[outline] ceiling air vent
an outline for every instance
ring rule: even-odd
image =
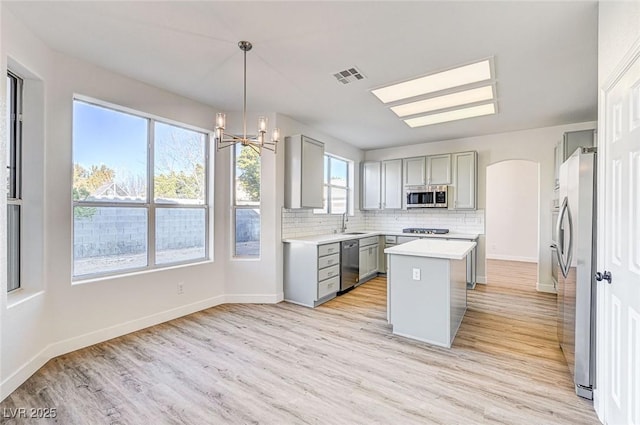
[[[359,80],[363,80],[365,77],[357,68],[353,67],[333,74],[337,81],[343,84],[348,84]]]

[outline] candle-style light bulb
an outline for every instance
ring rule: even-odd
[[[279,128],[274,128],[272,134],[272,141],[275,142],[279,141],[280,133]]]
[[[261,132],[266,132],[267,126],[267,118],[263,116],[260,116],[258,119],[258,131]]]
[[[224,129],[225,127],[226,117],[224,113],[217,113],[216,116],[216,128]]]

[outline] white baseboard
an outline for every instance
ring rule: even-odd
[[[515,256],[495,254],[487,254],[486,259],[500,260],[511,261],[525,262],[536,263],[539,261],[536,257],[529,257]]]
[[[536,290],[539,292],[551,293],[556,294],[557,292],[555,287],[554,286],[553,282],[549,283],[543,283],[537,282],[536,285]]]
[[[9,395],[47,362],[53,358],[82,348],[168,321],[209,308],[222,304],[226,301],[224,295],[214,297],[193,303],[120,324],[50,344],[45,347],[38,353],[26,362],[17,370],[0,383],[0,401],[5,399]]]
[[[225,295],[225,303],[232,303],[255,304],[274,304],[284,300],[284,293],[279,293],[277,294],[229,294]]]
[[[38,353],[26,362],[17,370],[0,383],[0,401],[2,401],[52,358],[133,332],[178,318],[219,305],[227,303],[259,303],[272,304],[280,302],[285,298],[283,292],[276,294],[243,294],[221,295],[165,311],[99,330],[50,344],[45,347]]]

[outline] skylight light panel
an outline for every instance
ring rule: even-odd
[[[437,73],[393,85],[373,90],[371,92],[384,103],[387,103],[399,100],[439,91],[472,83],[488,80],[492,79],[490,62],[488,59],[483,61]]]
[[[482,105],[465,108],[439,113],[408,119],[404,120],[406,124],[413,128],[417,127],[430,125],[452,121],[469,118],[494,114],[496,111],[494,102]]]
[[[402,117],[440,110],[443,109],[494,99],[493,87],[490,85],[482,87],[463,91],[455,93],[410,103],[396,106],[390,108],[397,116]]]

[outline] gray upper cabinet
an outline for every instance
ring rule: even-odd
[[[586,130],[567,132],[563,133],[563,140],[561,146],[561,153],[562,155],[560,163],[561,164],[569,158],[575,151],[579,147],[591,147],[596,146],[596,131],[592,129],[590,130]]]
[[[404,175],[403,186],[432,185],[447,185],[451,183],[451,154],[442,154],[423,157],[407,158],[403,160]]]
[[[554,184],[554,189],[559,187],[559,171],[561,164],[569,158],[578,147],[592,147],[596,146],[596,130],[590,129],[586,130],[567,132],[563,133],[563,140],[556,145],[554,152],[555,165]]]
[[[402,159],[397,160],[379,161],[371,161],[363,162],[361,168],[361,210],[390,209],[402,209]]]
[[[404,172],[404,177],[403,182],[404,186],[426,185],[426,160],[424,156],[423,157],[407,158],[403,159],[403,164],[402,165]]]
[[[402,192],[402,162],[401,158],[396,160],[388,160],[382,162],[382,209],[401,209],[403,197]]]
[[[324,170],[324,144],[303,135],[295,135],[285,138],[285,208],[295,209],[300,208],[323,208]]]
[[[382,207],[381,202],[381,161],[371,161],[369,162],[363,162],[361,166],[362,173],[361,174],[361,209],[364,210],[379,209]]]
[[[449,193],[449,197],[453,200],[449,205],[450,209],[463,210],[475,210],[477,207],[477,151],[457,153],[452,155],[453,169],[453,186],[451,189],[454,194]]]
[[[451,182],[451,154],[443,154],[441,155],[426,156],[426,174],[427,172],[426,184],[431,185],[449,185]]]

